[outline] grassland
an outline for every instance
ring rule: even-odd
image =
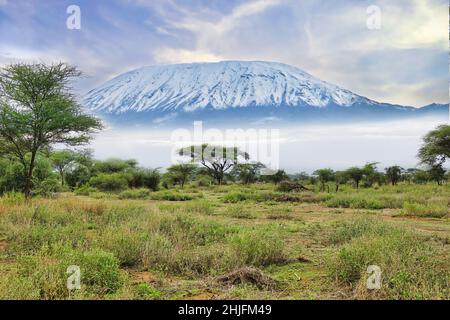
[[[282,193],[272,184],[258,184],[253,186],[231,185],[204,187],[187,187],[183,189],[152,192],[145,190],[132,190],[117,194],[87,192],[83,195],[64,193],[51,198],[35,198],[27,202],[16,193],[0,198],[0,299],[449,299],[450,267],[450,185],[400,185],[356,190],[346,185],[337,193],[304,192]],[[382,269],[382,287],[379,291],[366,289],[367,267],[374,264]],[[78,265],[81,270],[81,289],[70,291],[66,288],[68,265]]]

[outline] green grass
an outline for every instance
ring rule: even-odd
[[[434,247],[428,243],[425,238],[406,230],[395,228],[385,223],[374,220],[362,220],[340,226],[337,230],[335,238],[341,241],[347,241],[337,252],[328,264],[331,276],[340,282],[350,285],[356,295],[364,297],[372,295],[376,297],[391,299],[430,299],[434,298],[445,299],[449,295],[448,281],[450,277],[450,272],[447,266],[450,260],[442,249]],[[368,274],[367,269],[371,264],[381,267],[382,277],[382,289],[378,292],[371,292],[366,286]]]
[[[199,197],[197,196],[193,196],[188,194],[184,194],[176,191],[165,190],[167,191],[161,191],[155,192],[150,195],[150,199],[155,200],[177,201],[187,201],[192,200],[196,197]]]
[[[447,205],[443,204],[435,204],[431,203],[425,204],[406,202],[403,205],[403,214],[409,216],[427,217],[438,218],[442,218],[448,215],[449,209]]]
[[[339,193],[279,192],[273,184],[254,185],[190,186],[182,190],[166,190],[154,192],[139,189],[110,194],[89,190],[81,192],[82,196],[67,194],[51,199],[34,198],[27,202],[20,194],[9,194],[0,198],[0,299],[166,299],[214,298],[233,299],[322,299],[326,298],[367,299],[448,299],[450,227],[448,216],[450,187],[401,185],[357,190],[345,185]],[[237,269],[250,266],[258,268],[278,282],[276,288],[266,290],[250,283],[239,284],[231,288],[215,282],[216,276],[229,274]],[[377,292],[366,289],[367,268],[371,263],[382,267],[383,288]],[[66,287],[68,265],[79,265],[82,275],[82,290],[68,291]],[[145,273],[147,280],[136,275]]]

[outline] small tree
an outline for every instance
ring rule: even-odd
[[[431,179],[433,179],[438,185],[442,185],[444,180],[445,180],[445,176],[446,172],[442,164],[433,164],[428,171],[429,174]]]
[[[196,165],[188,163],[181,163],[183,164],[179,164],[173,165],[167,169],[167,173],[169,178],[174,181],[179,183],[181,187],[182,188],[183,188],[186,182],[192,175],[196,169],[197,167]]]
[[[236,165],[241,162],[248,161],[250,157],[249,157],[248,153],[241,151],[236,147],[232,147],[214,146],[206,144],[198,146],[192,146],[180,149],[178,154],[181,156],[190,157],[192,162],[198,163],[206,169],[208,173],[219,185],[223,182],[225,173]]]
[[[353,168],[349,168],[346,172],[349,178],[353,180],[357,189],[359,188],[360,181],[363,179],[364,175],[364,170],[360,168],[356,167],[351,167]]]
[[[399,166],[392,166],[385,169],[387,178],[391,183],[394,187],[400,180],[404,169]]]
[[[274,174],[268,175],[264,175],[264,181],[273,182],[271,183],[278,184],[283,181],[289,181],[290,179],[287,173],[283,170],[277,170]]]
[[[81,74],[75,67],[62,63],[48,65],[40,63],[36,64],[26,64],[20,63],[4,67],[0,72],[0,151],[5,154],[15,156],[23,165],[25,180],[23,191],[26,197],[31,196],[33,174],[38,153],[49,149],[54,144],[62,144],[73,146],[84,144],[89,141],[93,132],[101,127],[100,121],[93,117],[84,114],[70,91],[69,82],[72,78],[77,77]]]
[[[257,162],[255,163],[245,163],[237,164],[233,169],[234,173],[240,181],[241,181],[245,184],[247,184],[254,183],[258,178],[260,174],[261,169],[265,168],[264,164],[260,163],[261,162]]]
[[[383,173],[378,172],[377,169],[378,162],[373,162],[371,163],[367,163],[362,169],[364,174],[363,176],[364,182],[364,186],[367,187],[372,187],[374,183],[378,183],[380,185],[383,183],[384,177]]]
[[[53,165],[60,175],[61,186],[65,186],[65,176],[66,172],[72,164],[76,161],[78,157],[77,153],[71,150],[60,150],[62,151],[58,151],[52,152],[52,153],[50,157]]]
[[[344,171],[338,171],[334,173],[335,189],[336,192],[340,191],[339,190],[340,185],[347,182],[348,178],[348,174]]]
[[[334,180],[334,171],[331,169],[330,169],[326,168],[328,169],[320,169],[315,171],[314,174],[315,175],[316,175],[321,185],[320,190],[323,191],[325,190],[325,185],[329,182]],[[329,187],[328,190],[329,192]]]
[[[433,178],[429,175],[431,174],[427,171],[423,170],[418,170],[414,171],[412,179],[414,183],[420,184],[424,184],[431,180]]]

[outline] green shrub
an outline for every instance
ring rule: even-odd
[[[424,204],[405,202],[403,206],[403,215],[425,217],[442,218],[448,215],[449,210],[447,205],[443,204],[431,204],[433,203]]]
[[[132,189],[126,190],[120,193],[118,197],[120,198],[118,199],[144,199],[148,198],[150,194],[150,190],[143,188],[139,188],[141,189]]]
[[[196,180],[194,184],[199,187],[207,187],[212,185],[213,184],[213,180],[209,177],[201,176]]]
[[[87,184],[85,184],[75,189],[74,192],[76,195],[85,196],[89,196],[91,193],[99,191],[96,188],[92,187]]]
[[[59,192],[63,189],[62,188],[60,182],[59,177],[53,175],[41,181],[38,181],[34,184],[33,191],[34,194],[44,196],[48,196],[54,193]]]
[[[248,200],[252,198],[252,196],[246,193],[235,191],[233,191],[228,193],[223,197],[223,201],[226,203],[236,203]]]
[[[111,173],[113,174],[100,173],[100,174],[91,178],[89,182],[90,185],[102,191],[120,191],[126,189],[128,185],[128,181],[126,176],[121,173]]]
[[[161,299],[162,295],[162,293],[151,285],[146,283],[141,283],[137,285],[135,290],[137,295],[138,299],[149,300],[156,300]]]

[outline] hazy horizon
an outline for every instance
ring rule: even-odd
[[[335,170],[339,170],[354,166],[362,166],[369,162],[379,162],[379,169],[394,165],[399,165],[405,168],[417,167],[419,162],[416,156],[424,135],[438,125],[445,123],[440,120],[430,118],[381,122],[364,122],[348,124],[321,125],[317,124],[280,128],[279,142],[280,158],[279,167],[290,173],[297,173],[301,171],[311,172],[320,168],[330,167]],[[116,158],[136,159],[141,165],[154,168],[159,167],[165,168],[171,164],[171,151],[175,146],[171,140],[173,130],[155,129],[121,129],[110,127],[97,135],[90,146],[94,151],[94,156],[99,159]],[[191,123],[181,128],[193,132],[193,127]]]

